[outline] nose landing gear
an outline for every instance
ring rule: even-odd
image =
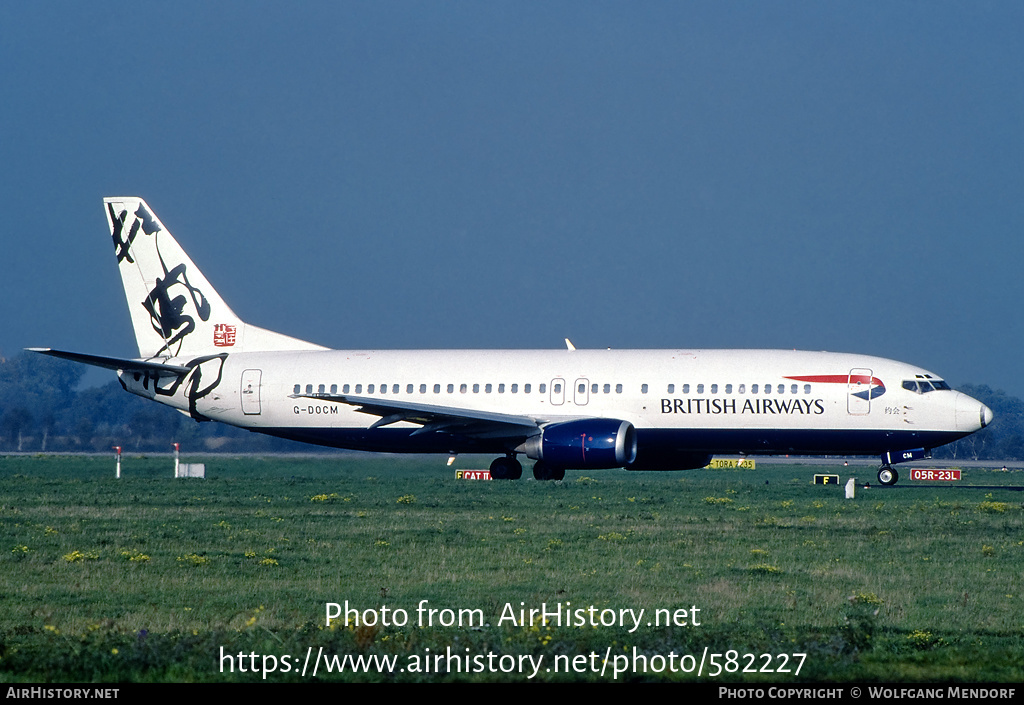
[[[895,485],[899,478],[897,471],[887,464],[883,464],[878,471],[877,477],[880,484],[886,486]]]
[[[932,451],[928,448],[918,448],[898,451],[889,451],[881,455],[881,465],[878,471],[878,479],[879,483],[885,486],[895,485],[899,478],[898,472],[890,466],[895,463],[901,463],[930,458]]]

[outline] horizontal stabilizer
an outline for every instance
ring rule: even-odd
[[[190,367],[136,359],[115,358],[42,348],[27,348],[26,350],[93,366],[120,371],[136,371],[153,374],[164,375],[184,376],[191,371]]]

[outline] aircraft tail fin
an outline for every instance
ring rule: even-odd
[[[320,346],[246,324],[228,306],[145,202],[138,197],[111,197],[103,199],[119,268],[141,357],[191,357],[220,352],[310,350],[325,349]]]

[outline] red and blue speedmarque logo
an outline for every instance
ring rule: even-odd
[[[849,386],[852,395],[867,401],[878,398],[884,394],[886,390],[884,384],[880,379],[869,374],[852,374],[831,375],[789,376],[785,379],[814,383],[841,384]],[[851,391],[859,388],[861,391]]]

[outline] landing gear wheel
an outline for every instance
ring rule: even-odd
[[[514,480],[518,480],[521,478],[523,470],[521,463],[513,457],[507,458],[511,470],[509,475],[509,479]]]
[[[890,466],[884,465],[879,469],[877,477],[880,484],[886,486],[890,486],[895,485],[899,477],[897,471]]]
[[[492,479],[502,479],[515,480],[520,478],[522,474],[522,465],[513,457],[502,457],[494,460],[491,464],[489,470]]]
[[[559,481],[564,479],[565,472],[565,468],[557,468],[553,467],[541,460],[537,460],[533,469],[535,479],[539,481]]]
[[[546,481],[550,479],[550,472],[551,468],[543,460],[537,460],[534,465],[533,470],[534,478],[538,481]]]
[[[489,473],[492,480],[507,479],[508,471],[507,462],[507,458],[497,458],[489,465]]]

